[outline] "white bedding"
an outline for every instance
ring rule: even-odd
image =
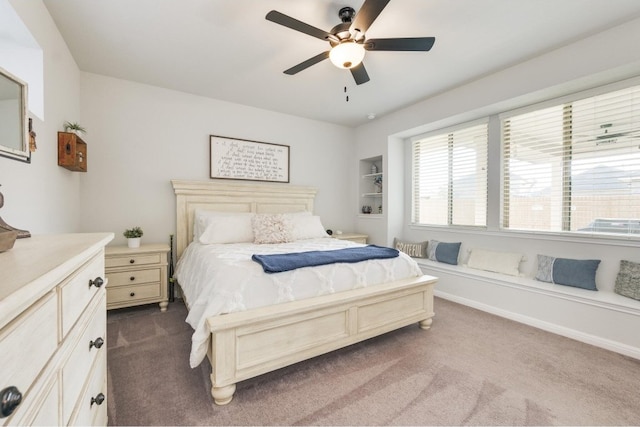
[[[194,329],[190,359],[191,368],[198,366],[206,355],[210,336],[205,323],[207,318],[219,314],[239,311],[369,286],[421,275],[421,270],[415,261],[401,251],[398,258],[372,260],[350,264],[344,263],[302,268],[291,271],[273,274],[264,273],[260,264],[250,259],[253,254],[269,254],[338,249],[362,245],[349,241],[330,238],[318,238],[278,244],[262,244],[244,243],[203,245],[199,243],[190,243],[177,264],[176,277],[190,306],[189,314],[186,320]]]

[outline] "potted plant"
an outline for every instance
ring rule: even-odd
[[[74,133],[79,136],[87,132],[85,128],[80,125],[76,122],[72,122],[66,121],[64,124],[64,128],[65,132],[70,132]]]
[[[127,238],[128,248],[138,248],[140,245],[140,241],[143,234],[143,230],[139,227],[132,227],[134,228],[124,230],[123,236]]]

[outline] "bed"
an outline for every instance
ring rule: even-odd
[[[206,334],[204,351],[211,364],[212,398],[217,405],[226,405],[232,400],[238,382],[353,344],[414,323],[425,329],[430,329],[433,315],[433,289],[437,278],[420,274],[419,270],[414,276],[397,279],[395,274],[387,275],[387,279],[374,285],[334,291],[309,298],[289,300],[273,305],[227,310],[205,312],[201,323]],[[176,197],[176,252],[179,265],[198,244],[191,245],[194,233],[196,211],[205,211],[243,214],[292,214],[312,212],[316,192],[315,188],[290,185],[225,181],[195,181],[173,180],[172,184]],[[190,316],[200,309],[195,293],[185,292],[187,283],[179,283]],[[191,366],[198,362],[193,350],[202,345],[202,336],[196,340],[198,328],[194,332]],[[311,248],[319,248],[328,243],[336,244],[337,239],[304,242]],[[322,267],[298,269],[295,276],[301,287],[309,281],[298,271],[315,270]],[[221,251],[213,247],[197,249],[201,251]],[[344,248],[358,244],[343,241]],[[183,282],[192,280],[187,276],[183,275]],[[290,272],[270,276],[284,275]]]

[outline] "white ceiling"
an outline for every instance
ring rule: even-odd
[[[338,10],[345,5],[360,9],[361,0],[43,0],[81,70],[222,100],[348,126],[357,126],[366,122],[369,112],[381,116],[439,93],[630,20],[640,17],[640,0],[392,0],[368,30],[367,38],[435,36],[437,41],[430,52],[367,52],[364,62],[371,80],[361,86],[356,86],[349,71],[337,69],[328,59],[293,76],[283,74],[284,70],[328,49],[329,43],[265,20],[265,15],[273,9],[327,31],[339,23]]]

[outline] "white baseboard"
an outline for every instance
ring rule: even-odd
[[[559,335],[602,348],[628,356],[640,360],[640,349],[600,337],[588,334],[568,328],[517,313],[509,311],[469,299],[444,292],[434,289],[434,295],[438,297],[464,305],[527,325]]]

